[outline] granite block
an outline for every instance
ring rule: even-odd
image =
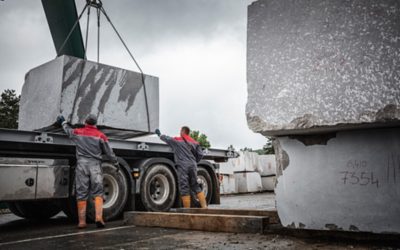
[[[53,125],[57,115],[62,114],[74,126],[82,126],[88,114],[95,114],[98,119],[98,127],[111,137],[122,138],[127,138],[147,134],[155,130],[159,125],[159,91],[158,78],[148,75],[144,75],[144,85],[140,74],[135,72],[68,56],[62,56],[29,71],[26,75],[24,85],[22,89],[19,118],[19,129],[24,130],[59,131],[58,127]],[[146,109],[144,86],[145,85],[148,106],[149,124]]]
[[[310,133],[374,127],[386,127],[400,124],[400,2],[393,0],[360,0],[354,1],[342,0],[260,0],[252,3],[248,9],[247,75],[248,89],[248,98],[246,113],[249,127],[254,131],[266,135],[282,135]]]

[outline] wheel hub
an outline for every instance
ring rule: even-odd
[[[206,196],[207,196],[209,187],[208,188],[208,184],[204,176],[200,176],[200,174],[197,179],[197,181],[205,195]]]
[[[167,199],[170,192],[169,182],[168,181],[167,177],[161,174],[156,174],[158,175],[153,176],[150,181],[149,190],[150,196],[152,200],[155,204],[163,204]]]
[[[119,188],[118,183],[114,176],[108,174],[104,174],[103,186],[104,186],[104,200],[103,208],[108,208],[110,207],[116,202],[119,195]]]

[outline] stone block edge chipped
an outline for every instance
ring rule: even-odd
[[[372,122],[358,121],[354,121],[342,122],[334,124],[327,124],[323,125],[309,122],[311,120],[307,120],[307,117],[313,117],[310,115],[306,115],[300,118],[296,118],[290,123],[286,125],[281,125],[271,124],[256,115],[246,114],[248,126],[253,132],[261,134],[266,137],[273,136],[301,135],[306,134],[321,134],[349,130],[376,128],[382,128],[398,126],[400,125],[400,106],[394,105],[387,105],[386,107],[376,112],[375,118]],[[301,127],[296,125],[301,124]]]

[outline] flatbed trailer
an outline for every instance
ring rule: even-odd
[[[69,218],[76,219],[76,210],[74,194],[74,171],[76,163],[75,146],[65,134],[51,133],[5,129],[0,129],[0,201],[6,201],[12,213],[25,218],[50,218],[62,210]],[[125,211],[139,210],[154,211],[167,211],[171,208],[180,207],[178,184],[172,149],[166,144],[141,141],[122,140],[110,139],[110,144],[119,160],[120,166],[120,171],[105,159],[102,165],[104,177],[104,216],[107,221],[117,218]],[[225,150],[213,149],[207,149],[204,158],[198,165],[198,180],[210,204],[219,204],[219,195],[218,162],[225,162],[230,158],[236,157],[237,153],[232,149]],[[94,213],[91,199],[89,199],[88,219],[93,219]]]

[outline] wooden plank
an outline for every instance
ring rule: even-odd
[[[250,233],[262,233],[267,230],[269,218],[268,217],[256,216],[229,215],[207,214],[176,213],[160,212],[139,212],[133,211],[124,213],[124,220],[125,224],[149,227],[159,227],[180,229],[195,230],[218,232]]]
[[[269,223],[272,224],[280,224],[279,216],[278,215],[276,210],[252,210],[230,209],[220,209],[210,208],[206,209],[194,208],[174,208],[176,209],[171,209],[170,212],[188,213],[199,214],[218,214],[233,215],[237,215],[258,216],[269,217]]]

